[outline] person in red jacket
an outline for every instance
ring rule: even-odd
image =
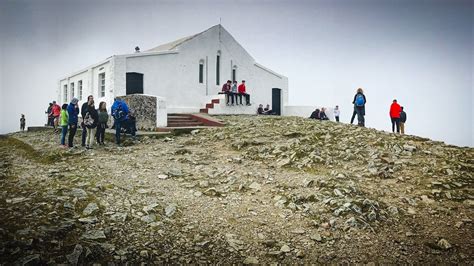
[[[240,100],[240,104],[242,104],[242,96],[244,96],[246,100],[246,105],[248,106],[252,105],[250,103],[250,95],[247,93],[246,92],[245,80],[242,80],[242,82],[238,87],[238,93]]]
[[[61,110],[61,107],[55,102],[57,101],[53,101],[53,104],[51,112],[52,113],[53,121],[53,125],[55,130],[55,132],[58,126],[59,118]]]
[[[390,107],[390,111],[389,114],[391,119],[392,125],[392,132],[395,132],[395,126],[398,134],[399,132],[400,134],[400,116],[401,108],[396,99],[394,99],[393,102]]]

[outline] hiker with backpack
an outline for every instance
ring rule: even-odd
[[[365,127],[365,120],[364,115],[365,117],[365,110],[366,98],[364,94],[363,93],[363,89],[358,87],[357,92],[352,103],[354,104],[354,111],[356,112],[359,126]]]
[[[84,125],[87,129],[86,149],[92,149],[94,143],[96,130],[98,123],[99,118],[97,110],[95,108],[93,99],[92,101],[88,101],[88,108],[86,112],[85,116],[83,120]]]
[[[71,148],[73,147],[73,140],[77,130],[78,119],[79,109],[78,104],[78,100],[77,98],[73,98],[67,108],[68,116],[69,135],[68,138],[68,147]]]
[[[396,129],[397,133],[400,133],[400,116],[401,108],[396,99],[394,99],[390,107],[389,115],[391,119],[392,127],[392,131],[394,134],[396,126]]]
[[[114,124],[116,133],[115,134],[115,140],[117,145],[120,145],[120,141],[121,127],[126,124],[126,121],[128,113],[129,112],[127,104],[123,101],[117,98],[115,98],[113,104],[111,108],[111,114],[114,119]]]
[[[88,105],[89,107],[90,102],[94,100],[92,95],[89,95],[87,99],[87,102],[84,102],[81,107],[81,113],[82,119],[84,120],[85,116],[89,108]],[[82,131],[81,142],[81,146],[84,147],[86,146],[87,131],[87,127],[85,126],[83,121],[82,121],[81,125]]]

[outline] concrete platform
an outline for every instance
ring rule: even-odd
[[[137,138],[148,136],[146,137],[155,137],[157,138],[172,135],[172,132],[167,132],[147,131],[137,131],[136,134]],[[28,129],[26,130],[30,132],[45,131],[49,131],[53,132],[53,127],[47,126],[34,126],[26,128]],[[106,134],[111,135],[115,135],[115,130],[113,129],[106,129]],[[79,128],[76,134],[76,136],[81,134],[82,129],[80,128]],[[128,133],[127,136],[129,136]]]

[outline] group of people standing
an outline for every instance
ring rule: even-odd
[[[365,127],[365,107],[367,100],[362,88],[358,88],[352,102],[353,106],[353,113],[350,122],[352,125],[356,116],[357,116],[358,125],[364,127]],[[396,98],[391,105],[389,114],[391,119],[392,125],[392,132],[396,132],[399,133],[404,134],[405,128],[405,123],[407,119],[407,116],[403,109],[403,107],[398,104]],[[310,117],[311,119],[328,120],[328,119],[325,113],[325,108],[322,108],[322,110],[317,109],[312,113]],[[336,121],[339,122],[339,118],[340,114],[339,106],[336,106],[334,110],[334,116]]]
[[[95,105],[93,96],[89,95],[86,102],[82,105],[80,111],[78,104],[79,100],[77,98],[73,98],[69,104],[63,104],[60,116],[60,124],[62,129],[61,132],[61,145],[66,147],[65,140],[67,134],[69,133],[67,147],[73,147],[73,141],[77,130],[79,119],[78,115],[81,114],[82,118],[80,125],[82,129],[81,146],[85,147],[88,149],[92,149],[95,143],[102,145],[104,145],[105,131],[109,117],[107,112],[106,103],[101,101],[99,104],[99,108],[95,110]]]
[[[395,132],[395,128],[396,128],[396,132],[399,133],[404,134],[405,128],[404,124],[405,124],[407,118],[406,114],[403,110],[403,107],[398,104],[396,99],[394,99],[390,107],[390,109],[389,114],[391,119],[392,125],[392,132]]]
[[[243,79],[241,84],[237,86],[237,81],[233,81],[229,80],[222,86],[222,92],[221,90],[220,94],[225,94],[226,96],[226,103],[228,106],[231,105],[239,105],[239,101],[238,101],[240,98],[240,105],[243,105],[242,101],[242,97],[244,97],[246,102],[246,105],[249,106],[251,105],[250,100],[250,96],[251,95],[246,92],[245,80],[244,81]]]
[[[47,126],[52,126],[55,128],[55,132],[58,126],[60,113],[61,112],[61,108],[56,102],[56,101],[51,102],[53,103],[49,103],[49,106],[46,112],[45,112],[48,116]]]
[[[63,104],[58,115],[59,124],[61,127],[61,133],[60,144],[64,147],[68,147],[72,148],[74,145],[74,140],[79,124],[79,113],[82,117],[80,125],[82,129],[81,146],[91,150],[96,142],[99,145],[104,145],[105,131],[108,126],[109,115],[107,111],[106,102],[103,101],[99,103],[98,109],[95,108],[94,97],[89,95],[86,102],[82,104],[80,110],[78,105],[79,99],[73,98],[69,104]],[[136,128],[136,121],[134,116],[130,112],[126,103],[119,99],[115,99],[111,109],[111,115],[114,119],[114,126],[116,130],[115,139],[116,144],[120,145],[120,136],[122,128],[125,127],[127,132],[135,138]],[[68,135],[68,142],[66,146],[66,135]]]

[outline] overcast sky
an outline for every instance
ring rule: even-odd
[[[218,23],[222,18],[222,24],[258,62],[289,78],[290,104],[333,106],[337,104],[342,108],[342,122],[349,122],[352,111],[351,101],[357,87],[364,87],[367,98],[366,126],[389,131],[391,127],[388,110],[394,97],[404,106],[408,117],[406,132],[458,145],[474,146],[473,41],[473,0],[328,0],[296,1],[198,1],[28,0],[0,0],[0,115],[0,133],[18,130],[20,113],[25,113],[28,125],[44,124],[44,112],[48,103],[54,99],[59,78],[115,54],[131,53],[136,45],[145,50],[173,40],[200,32]]]

